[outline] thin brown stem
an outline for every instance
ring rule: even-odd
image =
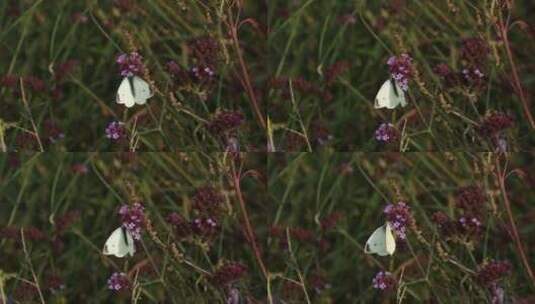
[[[512,74],[514,83],[514,87],[520,97],[525,115],[532,129],[535,129],[535,121],[531,113],[530,108],[530,102],[525,94],[524,90],[522,86],[516,65],[514,61],[512,52],[508,36],[508,26],[504,23],[502,15],[500,18],[498,26],[500,34],[504,43],[505,48],[508,60],[512,70]]]
[[[525,252],[515,223],[513,214],[511,208],[511,204],[508,198],[506,189],[505,184],[505,169],[502,174],[499,157],[496,157],[496,173],[499,183],[501,193],[503,197],[504,203],[508,217],[509,223],[511,227],[514,240],[514,242],[520,255],[523,264],[526,272],[531,280],[533,286],[535,287],[535,277]]]
[[[252,248],[254,252],[255,257],[265,279],[265,280],[269,280],[269,275],[264,263],[262,257],[260,250],[256,242],[256,237],[251,225],[243,196],[241,191],[240,182],[241,178],[240,174],[236,170],[236,169],[233,165],[232,170],[232,180],[235,191],[237,195],[242,215],[245,228],[246,235]]]
[[[264,118],[257,101],[251,82],[249,73],[244,59],[242,54],[238,36],[239,23],[235,23],[231,20],[229,24],[230,34],[232,39],[233,45],[236,51],[237,56],[241,71],[241,78],[242,84],[249,98],[250,103],[258,123],[263,130],[267,129],[266,128],[266,124]],[[232,16],[232,13],[229,9],[229,16]]]

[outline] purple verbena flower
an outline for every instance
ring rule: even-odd
[[[477,235],[481,232],[482,224],[480,220],[476,217],[470,216],[461,216],[458,221],[461,229],[464,233],[464,234]]]
[[[110,277],[107,282],[108,286],[108,289],[115,291],[119,291],[121,290],[128,289],[129,287],[129,282],[126,274],[121,272],[114,272]]]
[[[404,53],[397,57],[396,56],[392,56],[388,59],[387,64],[392,77],[401,88],[402,90],[407,91],[408,89],[408,83],[412,76],[412,59],[409,54]]]
[[[129,54],[122,54],[118,56],[116,61],[119,66],[121,76],[126,77],[130,77],[136,75],[140,75],[143,70],[143,64],[142,62],[143,58],[138,52],[133,52]]]
[[[111,121],[106,128],[105,132],[107,138],[112,140],[117,141],[125,137],[126,135],[126,131],[124,127],[124,123],[116,121]]]
[[[201,237],[205,238],[209,238],[215,235],[219,230],[219,225],[216,219],[211,217],[201,217],[194,219],[191,223],[191,228],[194,233]]]
[[[490,286],[495,283],[502,279],[511,273],[512,267],[511,263],[507,261],[494,261],[494,260],[485,263],[479,266],[479,269],[476,275],[477,276],[477,280],[481,285],[486,286]]]
[[[375,139],[380,142],[389,143],[393,142],[399,138],[399,133],[392,123],[383,123],[376,129],[375,134]]]
[[[410,208],[405,202],[399,202],[396,204],[389,204],[385,207],[384,212],[386,216],[387,220],[396,234],[397,237],[403,240],[406,239],[406,234],[407,226],[412,222],[412,216]]]
[[[135,204],[129,205],[123,204],[119,210],[119,214],[121,218],[122,226],[130,232],[134,240],[141,240],[141,235],[142,229],[145,221],[144,208],[142,204],[136,202]]]
[[[376,274],[372,281],[374,289],[387,290],[392,289],[396,284],[396,280],[390,272],[381,271]]]

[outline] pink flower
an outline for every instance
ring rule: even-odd
[[[389,123],[383,123],[376,129],[375,134],[375,139],[380,142],[386,143],[390,143],[396,141],[399,137],[399,133],[397,129],[395,128],[393,124]]]
[[[111,275],[107,282],[108,286],[108,289],[115,291],[119,291],[121,290],[128,289],[130,284],[129,282],[126,274],[121,272],[116,272]]]
[[[126,131],[124,127],[124,123],[116,121],[111,121],[106,128],[105,132],[107,138],[113,140],[113,141],[117,141],[121,139],[126,137]]]
[[[387,290],[389,290],[395,287],[396,283],[396,281],[392,274],[389,272],[381,271],[376,274],[372,281],[374,289]]]
[[[119,214],[122,222],[122,226],[126,229],[131,233],[133,239],[137,240],[141,240],[141,234],[143,226],[145,222],[144,208],[142,204],[136,202],[135,204],[129,205],[123,204],[119,210]]]
[[[233,282],[238,280],[245,276],[248,270],[246,266],[240,263],[236,262],[228,262],[219,267],[219,268],[215,273],[211,279],[213,283],[219,286],[226,286]]]
[[[129,54],[122,54],[118,56],[116,61],[119,66],[121,76],[126,77],[130,77],[136,75],[140,75],[143,70],[143,64],[142,62],[143,58],[138,52],[133,52]]]
[[[393,56],[388,59],[387,64],[392,77],[396,82],[404,91],[408,91],[408,83],[412,76],[412,59],[409,55],[404,53],[399,56],[400,57]]]
[[[512,269],[512,265],[507,261],[490,261],[479,266],[479,269],[476,275],[478,282],[484,286],[489,286],[497,282],[510,274]]]
[[[395,232],[397,237],[403,240],[406,238],[406,234],[407,226],[412,222],[412,216],[410,208],[405,202],[399,202],[396,204],[389,204],[385,207],[384,212],[388,221]]]

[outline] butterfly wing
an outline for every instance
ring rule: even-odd
[[[133,79],[133,86],[134,90],[135,102],[138,104],[145,104],[147,99],[151,97],[152,97],[152,93],[151,93],[149,84],[138,76],[134,76]]]
[[[103,255],[113,255],[117,257],[121,258],[125,256],[130,253],[129,248],[129,244],[133,244],[133,239],[131,243],[128,239],[129,234],[128,232],[125,239],[124,232],[122,226],[113,231],[112,233],[105,243],[103,250]],[[127,245],[126,240],[128,240],[128,244]],[[132,238],[130,235],[130,239]]]
[[[120,104],[124,104],[127,107],[132,107],[135,103],[135,99],[133,93],[134,92],[132,89],[130,81],[126,76],[122,81],[118,89],[116,97],[116,102]]]
[[[398,104],[404,107],[408,104],[407,103],[404,92],[398,84],[398,83],[393,80],[390,80],[391,84],[393,96],[391,98],[395,100],[395,104],[394,106],[395,108]],[[393,82],[394,84],[393,86],[392,84]]]
[[[386,251],[389,255],[393,255],[393,254],[395,251],[396,247],[396,243],[393,231],[389,222],[386,223],[385,232],[385,241]]]
[[[128,254],[129,252],[130,256],[134,256],[135,252],[135,247],[133,238],[130,232],[128,231],[126,231],[127,246]]]
[[[393,109],[400,105],[404,107],[407,104],[406,101],[404,92],[396,82],[388,78],[383,84],[377,94],[375,100],[374,107],[377,109],[382,108]]]
[[[383,225],[375,230],[369,238],[366,243],[365,248],[365,253],[370,254],[377,254],[381,256],[385,256],[388,255],[387,249],[386,246],[386,233],[385,226]]]

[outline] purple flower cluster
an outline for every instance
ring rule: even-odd
[[[487,199],[486,195],[480,187],[476,185],[471,185],[460,188],[457,192],[456,202],[456,206],[464,211],[465,214],[478,215],[482,213],[485,210]]]
[[[143,70],[143,64],[142,62],[143,58],[138,52],[133,52],[129,54],[122,54],[118,56],[116,61],[119,66],[121,76],[126,77],[130,77],[136,75],[140,75]]]
[[[215,73],[213,69],[208,66],[196,66],[192,68],[191,69],[191,73],[196,80],[203,82],[207,82],[211,80],[215,75]]]
[[[223,203],[224,198],[214,187],[210,186],[204,186],[198,188],[192,198],[193,202],[193,208],[197,210],[200,214],[215,215],[219,213]]]
[[[374,289],[387,290],[393,289],[396,284],[396,281],[392,274],[389,272],[381,271],[376,274],[372,281]]]
[[[473,234],[478,235],[481,231],[482,224],[480,220],[476,217],[470,216],[463,216],[459,218],[459,222],[461,230],[466,234]]]
[[[110,277],[107,282],[108,286],[108,289],[115,291],[119,291],[121,290],[128,289],[129,287],[129,282],[127,277],[125,273],[114,272]]]
[[[123,204],[119,210],[119,215],[121,216],[122,226],[127,229],[135,240],[141,240],[141,235],[142,229],[145,221],[144,208],[142,204],[136,202],[130,206],[130,205]]]
[[[393,56],[388,59],[387,64],[392,77],[396,82],[404,91],[408,91],[408,83],[412,76],[412,59],[409,54],[403,53],[399,57]]]
[[[202,237],[206,238],[210,238],[216,234],[219,230],[219,225],[216,219],[212,217],[202,217],[194,219],[191,223],[191,226],[194,233]]]
[[[467,85],[475,86],[478,87],[483,85],[484,83],[485,76],[481,71],[479,68],[466,68],[462,70],[462,75]]]
[[[116,121],[111,121],[108,125],[105,130],[106,136],[107,138],[112,140],[117,141],[124,138],[126,135],[126,131],[124,127],[124,123]]]
[[[405,202],[399,202],[396,204],[389,204],[385,207],[384,212],[386,216],[387,220],[390,224],[395,232],[397,237],[403,240],[406,239],[406,234],[407,226],[412,222],[412,216],[410,208]]]
[[[380,142],[387,143],[391,143],[395,141],[399,138],[399,133],[397,129],[395,128],[393,124],[389,123],[383,123],[376,129],[375,134],[375,139]]]
[[[505,130],[512,127],[514,125],[514,121],[513,117],[505,113],[498,112],[494,112],[487,115],[480,124],[478,128],[478,132],[482,135],[488,137],[494,137],[498,135]]]
[[[240,263],[236,262],[228,262],[219,267],[219,269],[215,273],[211,279],[213,283],[219,286],[226,286],[233,282],[237,281],[247,274],[248,270],[246,266]]]
[[[213,133],[218,135],[222,135],[227,132],[237,129],[241,125],[244,120],[244,116],[241,112],[233,111],[221,111],[214,116],[211,120],[208,125],[208,129]]]
[[[479,283],[484,286],[489,286],[497,282],[503,278],[511,273],[512,266],[510,262],[506,261],[490,261],[480,266],[478,271],[476,275]]]
[[[485,62],[489,54],[490,49],[485,40],[475,37],[467,38],[462,41],[461,54],[462,58],[469,62],[471,65],[478,66]]]

